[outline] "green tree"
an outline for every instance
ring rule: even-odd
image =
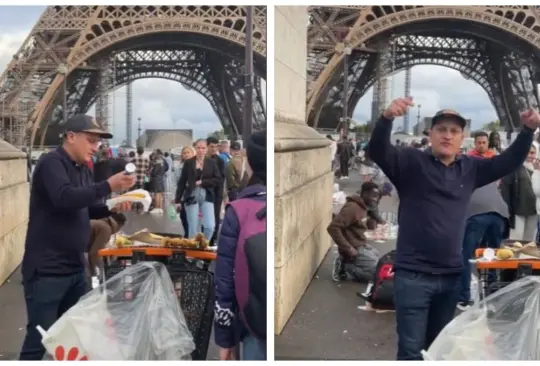
[[[366,124],[359,124],[355,126],[354,127],[354,132],[357,134],[365,134],[369,132],[369,126],[366,122]]]
[[[500,129],[501,125],[499,120],[494,120],[496,121],[492,121],[483,125],[482,128],[484,130],[494,131],[498,131]]]
[[[219,140],[227,139],[225,134],[224,129],[219,129],[221,130],[217,130],[209,134],[207,137],[213,137]]]

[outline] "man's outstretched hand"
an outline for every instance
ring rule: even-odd
[[[387,119],[394,119],[395,117],[399,117],[404,116],[407,112],[408,108],[414,106],[413,99],[411,96],[406,98],[398,98],[393,101],[392,102],[383,113],[383,116]]]
[[[532,109],[528,109],[530,110],[520,113],[520,117],[522,124],[529,128],[533,130],[536,130],[539,126],[540,128],[540,115],[537,110]]]

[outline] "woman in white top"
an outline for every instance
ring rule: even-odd
[[[331,159],[330,157],[331,163],[331,170],[334,171],[334,164],[336,156],[337,150],[337,144],[333,139],[331,135],[327,135],[326,137],[331,141],[331,146],[330,144],[331,152]]]
[[[536,211],[539,216],[540,214],[540,159],[539,161],[540,153],[540,144],[534,140],[533,144],[537,151],[536,158],[533,164],[534,171],[531,177],[533,191],[536,197]],[[537,219],[537,229],[538,227],[538,217]]]

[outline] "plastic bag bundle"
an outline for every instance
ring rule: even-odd
[[[163,264],[155,262],[141,262],[127,268],[111,278],[104,284],[82,297],[80,301],[60,318],[49,330],[45,331],[38,327],[43,336],[42,342],[48,352],[58,360],[66,359],[85,360],[190,360],[190,355],[195,349],[195,345],[175,293],[174,287],[166,268]]]
[[[379,225],[373,230],[369,230],[364,233],[366,239],[378,241],[395,240],[397,239],[398,231],[398,225],[386,224],[384,225]]]
[[[517,360],[540,360],[540,277],[528,276],[512,283],[487,297],[458,316],[443,329],[424,356],[424,360]]]
[[[339,191],[334,193],[333,194],[333,214],[338,214],[341,210],[345,204],[346,202],[347,195],[343,191]]]

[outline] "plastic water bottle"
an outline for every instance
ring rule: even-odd
[[[472,274],[471,275],[470,290],[470,294],[471,300],[472,300],[476,303],[480,300],[478,288],[479,284],[479,281],[476,275],[474,273]]]
[[[172,204],[170,204],[169,207],[168,214],[169,212],[169,217],[171,221],[177,221],[178,219],[178,214],[177,214],[175,206]]]
[[[136,168],[135,164],[131,163],[127,163],[124,170],[124,174],[129,175],[135,174]]]

